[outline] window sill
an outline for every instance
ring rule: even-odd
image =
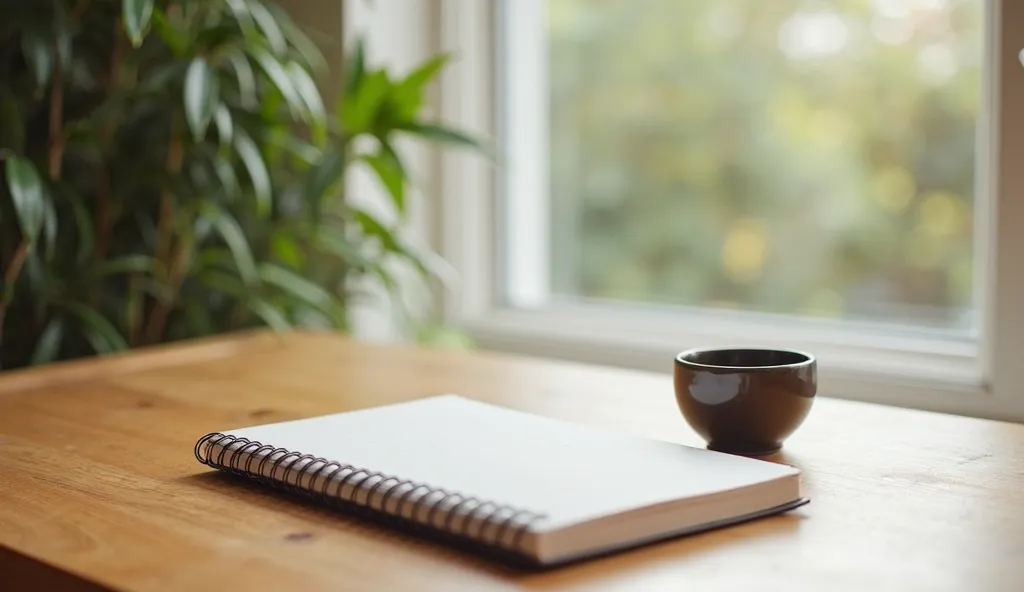
[[[577,305],[536,310],[499,309],[465,320],[462,324],[482,348],[519,354],[666,373],[671,373],[675,354],[690,347],[735,345],[789,347],[812,352],[819,360],[819,395],[986,418],[1020,420],[992,394],[981,372],[976,346],[967,340],[941,339],[918,336],[839,330],[834,327],[792,326],[765,317],[759,322],[716,315],[617,310],[615,314],[602,314],[602,307]]]

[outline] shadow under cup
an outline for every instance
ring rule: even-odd
[[[754,456],[771,454],[779,450],[785,441],[801,424],[809,412],[816,394],[817,360],[810,354],[794,350],[755,348],[708,349],[685,350],[676,357],[674,367],[674,385],[677,402],[683,417],[712,450]]]

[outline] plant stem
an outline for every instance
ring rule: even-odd
[[[193,243],[191,238],[182,238],[178,243],[169,268],[169,284],[171,288],[172,298],[176,298],[187,271],[186,264],[191,257]],[[172,301],[166,303],[158,300],[155,305],[147,325],[145,338],[147,343],[154,343],[158,342],[164,330]]]
[[[98,262],[104,260],[108,248],[112,221],[110,206],[110,197],[111,189],[110,172],[105,166],[100,169],[97,191],[96,226],[96,241],[94,253],[94,260]],[[126,38],[122,30],[122,22],[119,17],[115,22],[113,31],[114,39],[114,49],[111,55],[106,88],[107,99],[112,99],[120,84],[120,77],[126,50]],[[101,132],[101,145],[103,150],[113,155],[112,143],[116,127],[113,119],[109,119],[105,124]]]
[[[5,319],[8,305],[13,297],[13,285],[19,276],[28,254],[29,250],[29,244],[27,240],[23,239],[19,244],[13,255],[11,260],[4,273],[3,278],[3,293],[0,297],[0,341],[2,341],[3,329]]]
[[[157,299],[150,314],[145,331],[144,342],[148,344],[154,344],[158,342],[163,332],[166,321],[170,308],[170,304]]]
[[[162,335],[170,307],[175,298],[178,287],[174,285],[176,281],[171,251],[172,229],[172,222],[174,214],[174,196],[169,186],[165,186],[161,194],[155,251],[158,273],[163,274],[163,279],[172,290],[169,301],[156,300],[146,325],[145,336],[146,343],[156,343]],[[184,144],[181,133],[181,127],[178,117],[174,115],[171,126],[171,136],[165,167],[171,179],[180,174],[184,153]],[[183,250],[191,247],[181,241],[173,259],[178,258]]]
[[[165,264],[164,268],[166,271],[170,247],[173,213],[174,215],[174,196],[169,186],[165,185],[161,193],[155,252],[157,261]],[[176,177],[180,172],[183,158],[184,146],[181,135],[180,124],[177,117],[172,120],[170,143],[168,149],[165,168],[171,178]]]

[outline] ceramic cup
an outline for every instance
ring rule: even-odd
[[[794,350],[759,348],[707,348],[683,351],[676,356],[674,366],[674,388],[679,409],[687,422],[707,443],[708,448],[724,452],[752,456],[768,455],[781,449],[783,443],[802,423],[810,410],[816,394],[817,362],[811,354]]]

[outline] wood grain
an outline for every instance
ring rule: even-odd
[[[366,407],[450,391],[532,412],[699,446],[675,408],[670,376],[500,356],[372,346],[329,335],[297,333],[281,338],[255,333],[143,351],[116,358],[0,375],[0,590],[105,588],[128,591],[413,589],[418,590],[679,590],[1020,590],[1024,574],[1024,426],[819,398],[807,422],[774,460],[802,467],[811,505],[789,514],[681,539],[549,572],[519,573],[457,551],[288,499],[211,472],[192,458],[194,440],[209,431]]]

